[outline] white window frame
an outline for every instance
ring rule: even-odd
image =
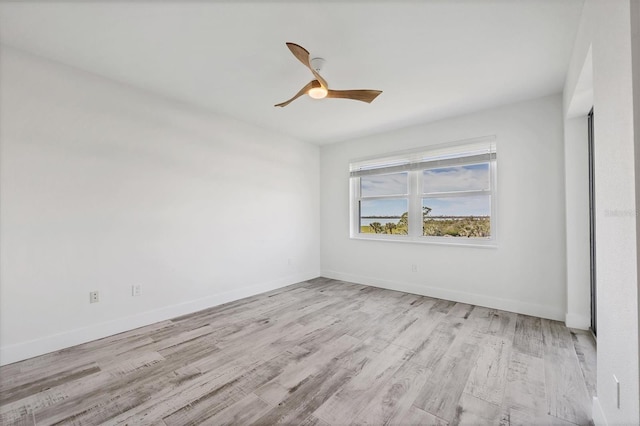
[[[471,246],[486,247],[497,247],[497,209],[497,152],[495,135],[428,146],[415,150],[398,152],[379,156],[356,159],[350,162],[350,238],[354,239]],[[475,195],[490,195],[491,205],[490,221],[491,237],[443,237],[423,235],[422,199],[430,197],[437,198]],[[436,194],[422,194],[423,171],[432,168],[445,167],[458,160],[461,166],[489,162],[489,189],[469,191],[453,191]],[[408,198],[408,235],[360,233],[360,201],[380,199],[397,199]],[[400,172],[408,170],[408,196],[397,195],[368,197],[362,197],[360,191],[360,177],[367,174],[380,175]],[[475,157],[483,159],[474,162]],[[444,164],[438,167],[439,161]],[[475,152],[483,152],[476,156]],[[426,168],[425,164],[433,164]]]

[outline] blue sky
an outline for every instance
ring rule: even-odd
[[[430,216],[485,216],[490,215],[490,195],[480,195],[456,197],[439,197],[435,194],[442,192],[451,192],[489,189],[489,163],[460,166],[426,170],[423,173],[423,191],[432,196],[423,199],[423,205],[432,208]],[[363,196],[403,195],[407,193],[407,182],[408,172],[385,175],[371,176],[365,176],[361,178],[361,191]],[[363,200],[361,204],[362,216],[399,216],[408,210],[406,199],[394,199],[392,200]]]
[[[431,208],[430,216],[489,216],[491,211],[490,202],[490,196],[486,195],[478,195],[476,196],[457,197],[435,198],[429,198],[423,199],[423,205]]]
[[[457,191],[483,190],[490,189],[489,182],[489,163],[483,163],[481,164],[469,165],[443,168],[426,170],[423,173],[423,192],[427,193]]]
[[[391,200],[365,200],[361,201],[361,216],[401,216],[403,213],[408,211],[407,199],[393,199]]]
[[[361,190],[362,196],[372,196],[395,195],[403,195],[408,193],[408,173],[406,172],[383,175],[364,176],[360,178]]]

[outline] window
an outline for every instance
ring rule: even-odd
[[[359,212],[361,232],[366,232],[408,235],[408,223],[407,218],[409,189],[408,172],[385,174],[360,177],[360,192],[361,196]]]
[[[491,137],[424,148],[418,151],[404,152],[386,156],[353,161],[350,165],[351,201],[351,237],[383,240],[491,245],[496,242],[496,156],[495,139]]]

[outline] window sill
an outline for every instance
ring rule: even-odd
[[[463,247],[486,248],[491,248],[496,249],[498,245],[495,239],[449,237],[414,237],[398,235],[355,234],[350,236],[350,239],[357,240],[409,243],[420,244]]]

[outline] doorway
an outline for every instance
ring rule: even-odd
[[[595,208],[595,177],[594,173],[595,169],[594,134],[594,113],[592,107],[588,115],[588,150],[589,172],[589,203],[590,243],[590,267],[591,319],[591,329],[594,335],[597,336],[597,298],[596,275],[596,259]]]

